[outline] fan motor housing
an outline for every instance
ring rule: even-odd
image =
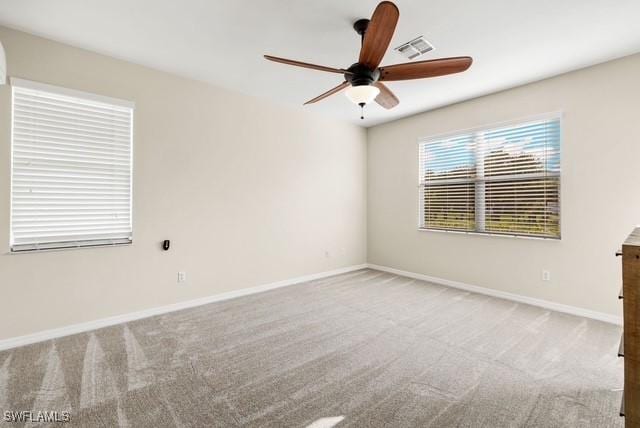
[[[350,82],[352,86],[361,86],[370,85],[379,79],[380,73],[378,69],[374,70],[371,70],[365,66],[359,63],[355,63],[346,70],[353,74],[345,74],[345,79]]]

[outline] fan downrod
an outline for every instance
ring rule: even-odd
[[[368,19],[360,19],[356,21],[355,21],[353,25],[354,30],[355,30],[363,39],[369,24],[370,20]]]

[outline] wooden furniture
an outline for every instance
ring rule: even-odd
[[[640,428],[640,226],[632,232],[623,244],[621,253],[615,255],[622,255],[623,287],[619,296],[623,301],[624,315],[623,333],[619,350],[619,355],[624,358],[624,390],[620,412],[625,418],[625,427]]]

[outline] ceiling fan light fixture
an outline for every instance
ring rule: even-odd
[[[472,57],[459,57],[443,58],[384,66],[380,65],[393,37],[399,17],[399,10],[392,1],[384,0],[377,5],[370,19],[359,19],[352,25],[361,38],[361,47],[357,62],[346,68],[336,68],[271,56],[263,55],[267,60],[299,67],[344,75],[343,82],[318,96],[304,103],[306,105],[315,103],[344,90],[348,99],[364,111],[364,106],[373,101],[389,111],[400,103],[398,97],[386,86],[387,82],[428,78],[453,74],[467,70],[472,62]],[[434,48],[423,36],[400,46],[398,50],[413,60],[417,52],[422,54]]]
[[[350,101],[357,105],[367,104],[373,101],[377,97],[381,90],[375,86],[369,85],[362,85],[360,86],[352,86],[348,88],[345,92],[345,94]]]

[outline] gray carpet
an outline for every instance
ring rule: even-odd
[[[57,426],[202,427],[306,427],[371,427],[623,427],[623,420],[618,415],[623,374],[622,363],[616,358],[620,328],[607,324],[371,270],[365,270],[208,305],[11,350],[0,352],[0,410],[69,410],[72,423]]]

